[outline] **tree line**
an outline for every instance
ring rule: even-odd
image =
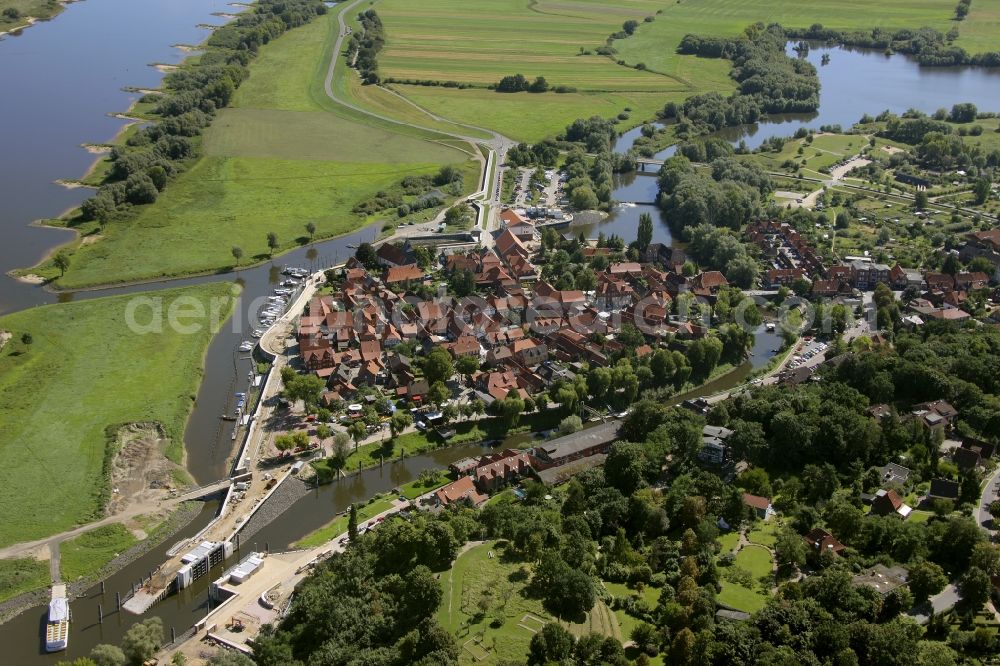
[[[129,215],[133,206],[153,203],[172,177],[183,171],[198,154],[198,137],[211,122],[217,110],[228,105],[236,89],[247,77],[249,64],[260,47],[289,29],[301,25],[326,12],[326,6],[319,0],[262,0],[233,21],[217,29],[207,41],[205,51],[198,59],[184,63],[180,69],[166,75],[163,82],[166,93],[144,97],[142,101],[157,101],[153,111],[159,121],[141,129],[128,138],[124,145],[113,148],[109,158],[111,162],[106,181],[93,196],[80,206],[83,221],[96,220],[102,225]]]
[[[912,56],[923,66],[949,66],[968,65],[988,67],[1000,66],[1000,51],[994,51],[971,54],[953,43],[958,36],[957,27],[946,33],[927,27],[916,29],[889,30],[882,28],[874,28],[870,30],[842,31],[827,28],[817,23],[806,29],[787,29],[788,38],[814,40],[862,48],[878,49],[890,53],[900,53]],[[959,3],[959,9],[964,5],[967,12],[968,3]]]

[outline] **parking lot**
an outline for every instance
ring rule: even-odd
[[[815,366],[822,362],[825,358],[824,353],[828,347],[827,343],[817,341],[807,336],[804,344],[799,353],[793,356],[787,367],[791,369],[797,368],[802,366],[811,367]]]

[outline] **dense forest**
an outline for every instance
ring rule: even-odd
[[[683,38],[677,50],[680,54],[729,59],[733,65],[731,76],[738,84],[738,90],[727,98],[712,92],[689,97],[683,104],[667,103],[662,115],[678,122],[677,135],[682,138],[715,131],[723,127],[754,123],[765,113],[813,113],[819,106],[819,80],[815,67],[805,60],[791,57],[785,53],[786,34],[781,25],[756,23],[747,28],[743,36],[736,38],[707,37],[690,34]]]

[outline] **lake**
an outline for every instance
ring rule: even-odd
[[[866,113],[874,116],[886,110],[899,114],[911,108],[930,114],[942,107],[950,109],[954,103],[972,102],[982,111],[1000,111],[1000,69],[961,67],[936,68],[919,66],[914,60],[902,55],[887,56],[880,52],[839,47],[812,47],[805,58],[817,68],[821,83],[820,104],[817,114],[777,114],[758,124],[723,129],[717,134],[736,144],[743,139],[751,149],[758,147],[771,137],[789,137],[799,128],[817,129],[823,125],[840,125],[846,130]],[[614,148],[622,153],[642,131],[639,127],[622,135]],[[657,159],[665,159],[675,152],[671,147],[655,155]],[[822,65],[823,55],[829,55],[829,64]],[[788,44],[788,53],[794,56],[793,43]]]

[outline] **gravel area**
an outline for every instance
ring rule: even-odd
[[[265,501],[263,505],[258,508],[251,518],[239,531],[240,539],[244,543],[265,526],[277,518],[299,500],[310,492],[311,486],[297,477],[287,477]]]

